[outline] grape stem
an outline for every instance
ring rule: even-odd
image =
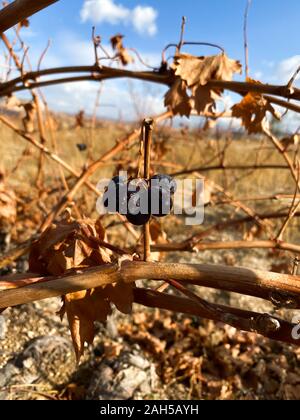
[[[154,119],[146,119],[143,121],[144,141],[144,179],[149,180],[150,178],[151,157],[152,137],[153,130],[154,126]],[[151,244],[150,225],[149,221],[144,227],[144,261],[148,263],[151,259]]]

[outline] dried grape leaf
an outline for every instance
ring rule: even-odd
[[[190,116],[192,109],[196,110],[198,114],[215,111],[216,101],[219,99],[223,89],[211,89],[208,84],[210,80],[231,81],[235,73],[241,73],[242,66],[238,61],[228,58],[225,53],[219,55],[203,57],[198,57],[187,54],[180,54],[175,57],[172,68],[176,77],[173,85],[167,93],[165,97],[165,105],[172,110],[175,115],[178,114],[182,116]],[[190,97],[188,91],[192,92]]]
[[[172,68],[175,70],[175,74],[187,83],[188,87],[192,87],[196,85],[205,86],[209,80],[216,80],[231,81],[234,73],[241,73],[242,67],[238,61],[228,58],[226,54],[222,54],[214,56],[198,57],[186,54],[181,54],[175,57],[175,61]]]
[[[9,188],[6,184],[4,180],[4,176],[1,177],[1,172],[0,174],[0,229],[5,229],[15,223],[17,216],[17,206],[16,197],[14,191]]]
[[[29,263],[30,271],[42,274],[61,275],[72,269],[80,268],[82,266],[91,266],[107,264],[111,262],[111,252],[105,248],[98,245],[98,241],[105,239],[105,234],[101,226],[100,222],[97,222],[97,228],[95,223],[88,219],[78,221],[70,220],[63,220],[58,223],[51,226],[31,248]],[[97,236],[99,231],[102,237]]]
[[[108,293],[108,297],[111,301],[117,308],[121,312],[128,315],[132,313],[132,307],[134,299],[133,294],[133,289],[132,284],[119,283],[115,284],[106,286],[105,291]]]
[[[30,22],[28,18],[26,18],[22,20],[18,23],[18,29],[25,28],[31,27],[30,26]]]
[[[249,92],[242,100],[241,102],[237,104],[232,107],[232,113],[233,117],[240,118],[244,127],[245,127],[249,134],[256,134],[262,132],[263,128],[266,118],[267,112],[270,112],[276,120],[280,120],[280,116],[273,107],[268,100],[264,98],[260,93]],[[259,83],[252,80],[248,79],[248,81],[252,82]]]
[[[133,286],[123,283],[109,285],[104,287],[77,293],[69,294],[64,297],[64,304],[60,312],[62,318],[66,312],[69,324],[77,360],[83,355],[84,347],[85,342],[92,345],[95,333],[95,328],[94,324],[96,321],[101,322],[106,322],[107,318],[112,312],[111,303],[114,303],[119,311],[127,315],[132,313],[133,295]]]
[[[170,89],[165,96],[165,106],[172,110],[175,115],[179,114],[180,116],[184,116],[189,117],[193,108],[191,100],[187,93],[187,84],[178,77]]]
[[[124,47],[123,42],[124,36],[120,34],[117,34],[111,38],[111,44],[114,51],[116,51],[116,58],[118,58],[124,66],[125,66],[134,62],[134,61],[133,57],[129,54],[127,49]]]
[[[107,316],[111,314],[111,307],[109,302],[106,298],[104,290],[100,288],[98,289],[65,295],[63,309],[61,312],[61,316],[66,312],[76,355],[78,361],[83,354],[85,343],[92,344],[95,336],[95,328],[94,324],[96,321],[105,322],[107,318]]]
[[[69,217],[50,227],[32,247],[29,262],[31,271],[45,274],[62,275],[80,268],[100,266],[112,263],[112,252],[101,246],[101,241],[106,241],[105,231],[99,219],[96,223],[89,219],[75,221]],[[95,333],[94,322],[105,322],[112,312],[111,303],[115,304],[118,310],[128,315],[132,312],[133,296],[133,285],[120,283],[81,292],[69,294],[63,297],[64,304],[60,312],[61,317],[67,315],[77,360],[82,356],[85,343],[92,344]]]
[[[194,102],[194,107],[198,114],[210,112],[214,112],[216,104],[216,100],[220,99],[220,96],[214,91],[210,89],[206,86],[199,86],[201,85],[197,86],[192,89]]]

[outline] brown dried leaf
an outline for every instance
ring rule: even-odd
[[[191,113],[193,107],[192,106],[191,98],[187,95],[187,84],[178,77],[175,81],[173,85],[170,89],[165,96],[165,106],[172,111],[174,115],[180,114],[178,115],[189,117]]]
[[[34,131],[35,123],[36,107],[34,103],[29,102],[29,103],[24,104],[22,105],[25,111],[25,116],[23,119],[24,130],[28,133],[33,133]]]
[[[111,252],[108,250],[98,245],[98,241],[105,240],[105,233],[99,221],[95,223],[88,219],[78,221],[70,220],[64,220],[50,227],[32,247],[30,253],[29,262],[30,270],[35,273],[57,275],[65,274],[68,270],[79,268],[83,266],[88,266],[88,267],[107,264],[111,262]]]
[[[199,114],[203,113],[212,112],[215,110],[216,100],[220,99],[220,96],[214,91],[205,86],[197,85],[199,86],[196,86],[192,89],[194,102],[194,107],[195,109]]]
[[[85,128],[86,124],[85,123],[85,112],[84,110],[80,110],[75,116],[75,129],[84,128]]]
[[[0,176],[0,229],[6,227],[15,223],[17,215],[17,208],[16,197],[14,191],[9,188],[5,182],[3,177],[2,181]]]
[[[243,99],[240,103],[233,106],[232,109],[232,113],[233,117],[240,118],[242,119],[242,123],[249,133],[250,134],[254,134],[259,133],[263,130],[263,126],[265,121],[266,115],[268,111],[279,121],[281,117],[275,110],[268,100],[264,98],[260,93],[249,92]],[[260,84],[260,82],[248,78],[247,81],[253,83]]]
[[[28,28],[30,26],[30,22],[29,19],[26,18],[24,19],[18,23],[18,29],[24,28]]]
[[[94,339],[95,332],[95,328],[94,324],[96,321],[101,322],[106,322],[107,318],[112,312],[111,303],[115,304],[118,310],[125,314],[131,314],[133,301],[133,286],[122,283],[110,285],[104,287],[82,292],[67,295],[64,299],[64,304],[60,312],[62,318],[66,312],[68,319],[77,360],[83,355],[85,343],[92,344]]]
[[[44,233],[36,244],[37,251],[41,256],[47,252],[52,248],[55,249],[59,249],[62,243],[72,234],[76,232],[80,227],[79,223],[77,221],[69,222],[62,221],[56,224],[51,227]]]
[[[297,150],[299,146],[300,142],[300,135],[296,134],[293,134],[293,135],[286,137],[280,140],[281,145],[283,146],[285,150],[288,150],[289,148],[293,148]]]
[[[116,53],[116,58],[120,58],[119,59],[124,66],[130,64],[134,61],[133,57],[129,54],[127,49],[124,47],[123,42],[124,36],[120,34],[117,34],[110,39],[113,50],[115,50],[117,54]]]
[[[277,120],[279,117],[272,105],[262,95],[255,93],[249,92],[243,99],[239,104],[237,104],[232,107],[232,115],[237,118],[241,118],[243,126],[245,127],[250,134],[254,134],[262,132],[267,112],[268,110]]]
[[[101,322],[105,322],[107,318],[111,313],[111,307],[109,302],[106,297],[104,289],[100,288],[90,291],[86,291],[67,295],[64,299],[64,307],[61,312],[61,316],[66,311],[76,355],[78,361],[83,354],[85,343],[92,344],[95,336],[95,329],[94,322],[98,321]]]
[[[234,73],[241,73],[241,65],[238,61],[228,58],[226,54],[222,54],[214,56],[202,57],[198,57],[186,54],[181,54],[176,56],[172,67],[177,77],[174,84],[166,95],[165,104],[172,110],[174,114],[189,116],[193,108],[199,113],[213,112],[215,108],[215,101],[219,99],[222,90],[210,89],[207,85],[210,80],[216,80],[231,81]],[[190,98],[186,89],[190,89],[193,94]]]
[[[132,284],[119,283],[115,284],[106,286],[105,290],[110,301],[115,304],[118,310],[123,313],[128,315],[132,313],[132,307],[134,299],[133,294],[133,288]]]
[[[112,252],[100,246],[99,242],[106,239],[105,231],[100,221],[94,222],[88,219],[75,221],[68,217],[47,230],[32,248],[30,255],[30,271],[56,275],[62,275],[72,270],[84,267],[92,267],[111,263]],[[112,312],[111,303],[115,304],[118,310],[128,315],[132,312],[133,296],[133,285],[120,283],[85,291],[66,295],[63,299],[64,303],[60,313],[62,318],[66,312],[67,315],[77,359],[79,360],[84,350],[85,343],[91,344],[94,338],[95,330],[94,325],[95,321],[104,322]]]
[[[231,81],[234,73],[241,73],[242,67],[239,61],[229,59],[225,53],[216,56],[198,57],[186,54],[181,54],[175,57],[175,61],[172,68],[175,70],[175,74],[187,83],[188,87],[192,87],[196,85],[205,86],[209,80],[216,80]]]

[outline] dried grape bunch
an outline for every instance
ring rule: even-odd
[[[142,226],[149,222],[151,216],[160,218],[169,215],[173,208],[173,197],[177,189],[176,181],[168,175],[161,174],[157,174],[149,180],[141,179],[135,179],[128,182],[124,177],[117,176],[112,179],[104,195],[103,204],[106,209],[111,212],[117,212],[126,216],[127,220],[132,224],[136,226]]]

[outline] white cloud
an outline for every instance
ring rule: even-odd
[[[132,22],[134,27],[138,33],[146,33],[151,36],[155,35],[157,32],[157,27],[156,22],[157,16],[158,14],[156,10],[151,7],[149,7],[137,6],[132,12]]]
[[[296,55],[291,57],[280,62],[277,71],[277,76],[282,82],[286,82],[289,81],[297,69],[300,65],[300,55]],[[297,79],[298,80],[299,78],[299,74]]]
[[[295,55],[284,59],[278,62],[273,62],[263,61],[262,63],[263,71],[261,72],[263,77],[258,79],[262,79],[265,83],[269,83],[279,85],[286,85],[299,67],[300,65],[300,55]],[[292,133],[296,131],[300,126],[300,115],[295,112],[289,111],[285,117],[281,120],[280,127],[283,132]],[[300,75],[298,75],[295,81],[294,86],[299,87]],[[281,107],[275,106],[275,108],[279,113],[283,113],[284,109]]]
[[[135,30],[140,34],[145,34],[151,36],[155,35],[157,32],[157,26],[156,21],[158,13],[154,8],[147,6],[143,6],[139,5],[133,9],[126,8],[122,4],[118,4],[113,0],[85,0],[80,13],[82,22],[87,22],[89,21],[95,24],[99,24],[107,22],[113,25],[123,24],[128,25],[132,25]]]
[[[123,21],[128,19],[130,14],[130,10],[121,5],[114,3],[114,0],[85,0],[83,7],[80,13],[83,22],[91,21],[94,23],[100,23],[107,22],[111,24],[118,24]]]

